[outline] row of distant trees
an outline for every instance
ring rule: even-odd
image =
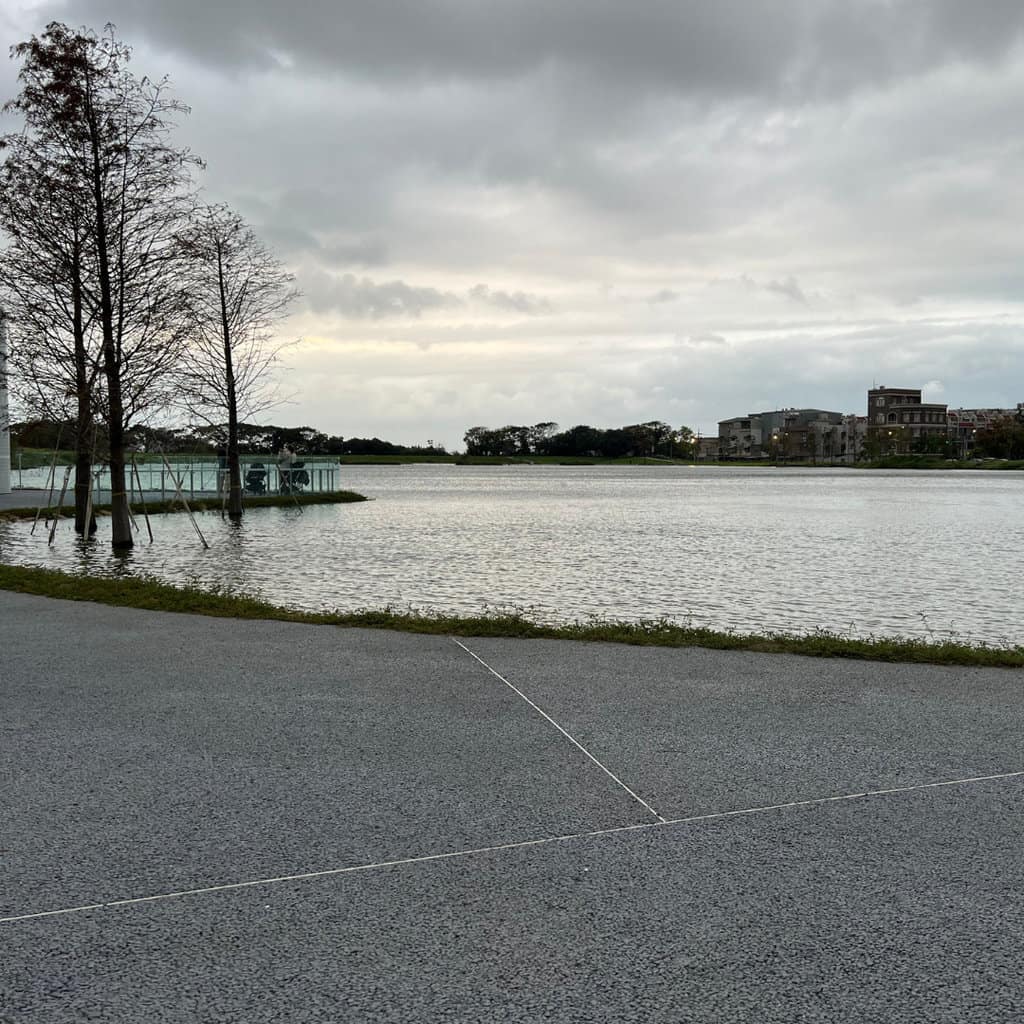
[[[633,457],[690,457],[695,434],[688,426],[675,428],[661,421],[651,421],[607,430],[580,424],[561,432],[556,422],[543,422],[530,426],[509,425],[497,428],[478,426],[470,428],[464,435],[466,454],[487,456],[538,455],[618,458]]]
[[[444,447],[435,444],[410,446],[396,444],[377,438],[348,438],[326,434],[311,427],[285,427],[273,425],[259,425],[241,422],[237,426],[238,448],[241,455],[275,455],[286,449],[298,455],[310,456],[367,455],[401,455],[444,456],[448,454]],[[176,428],[137,425],[126,430],[126,444],[138,452],[198,455],[224,454],[224,424]],[[10,428],[16,445],[22,448],[52,450],[59,448],[63,439],[71,436],[75,427],[74,421],[33,420],[13,423]]]
[[[1017,459],[1024,459],[1024,416],[1019,415],[1015,417],[1004,417],[995,421],[987,427],[978,431],[974,438],[974,454],[996,458]]]
[[[21,91],[4,109],[21,117],[21,130],[0,137],[0,225],[7,243],[0,255],[0,310],[8,319],[11,347],[8,366],[10,391],[28,414],[71,425],[60,444],[76,448],[76,529],[83,533],[96,528],[85,520],[93,463],[107,461],[111,476],[113,545],[121,549],[133,545],[125,476],[133,430],[170,414],[214,427],[229,459],[229,514],[241,515],[240,424],[276,400],[270,372],[281,351],[272,331],[296,295],[291,278],[241,217],[225,206],[203,204],[192,178],[201,161],[172,141],[177,119],[188,109],[170,95],[167,81],[136,77],[129,69],[130,49],[108,27],[103,36],[52,22],[42,34],[12,48]]]

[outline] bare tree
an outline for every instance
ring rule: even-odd
[[[200,209],[182,243],[191,260],[187,304],[190,328],[189,350],[181,365],[182,401],[190,413],[210,424],[226,423],[225,439],[229,485],[228,512],[234,518],[243,513],[241,472],[239,456],[239,423],[281,400],[271,373],[284,348],[295,342],[275,339],[273,331],[299,293],[292,287],[293,279],[239,215],[222,205]]]
[[[75,527],[80,534],[95,531],[95,518],[86,523],[95,439],[94,414],[98,378],[101,367],[95,309],[84,289],[93,240],[88,202],[73,174],[58,154],[22,135],[3,140],[6,158],[0,169],[0,226],[9,237],[9,245],[0,255],[0,295],[11,324],[10,382],[12,392],[30,413],[54,420],[75,419],[75,434],[67,439],[76,450]]]
[[[90,273],[83,281],[83,292],[97,312],[104,388],[102,412],[106,421],[112,496],[112,539],[115,549],[133,545],[126,490],[125,430],[146,406],[165,399],[166,372],[178,357],[183,338],[182,293],[177,236],[192,207],[188,168],[197,162],[187,151],[173,148],[168,141],[176,117],[187,109],[168,95],[167,80],[136,79],[126,68],[131,52],[108,27],[103,37],[54,22],[42,34],[14,47],[11,54],[23,61],[19,76],[22,92],[5,108],[23,115],[26,137],[53,153],[59,153],[87,199],[90,233]]]

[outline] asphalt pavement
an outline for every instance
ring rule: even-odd
[[[1024,1018],[1024,673],[550,641],[462,639],[153,613],[0,594],[0,1022],[414,1021],[1017,1022]]]

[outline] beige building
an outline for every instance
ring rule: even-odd
[[[846,418],[841,413],[824,410],[789,408],[750,414],[720,421],[718,443],[721,458],[741,460],[766,459],[817,463],[843,460],[848,446],[844,426]]]
[[[698,436],[695,448],[695,459],[702,461],[717,461],[719,458],[719,438],[715,436],[708,437]]]
[[[744,417],[737,417],[719,422],[718,439],[717,438],[719,457],[723,459],[756,459],[762,457],[762,432],[759,414],[750,414]]]

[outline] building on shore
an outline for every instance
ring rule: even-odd
[[[949,409],[945,403],[923,403],[921,389],[878,386],[867,391],[867,415],[844,414],[818,409],[783,409],[749,414],[719,421],[717,457],[723,460],[770,460],[807,463],[852,464],[868,453],[873,457],[911,452],[940,452],[965,455],[973,449],[977,435],[1007,417],[1024,423],[1024,402],[1013,408]]]
[[[837,434],[833,443],[838,455],[835,461],[845,464],[853,464],[862,457],[868,429],[868,421],[866,416],[860,416],[856,414],[848,414],[843,417],[842,423],[836,429]]]
[[[719,440],[718,436],[697,436],[695,447],[695,459],[701,461],[716,461],[720,458],[719,449]]]
[[[857,418],[826,410],[789,408],[749,414],[720,421],[718,442],[720,458],[727,460],[771,460],[817,463],[853,462],[857,453]]]
[[[949,439],[955,443],[958,453],[965,455],[972,450],[979,432],[990,428],[1002,420],[1011,419],[1024,423],[1024,403],[1018,403],[1015,408],[949,409],[947,418]]]
[[[881,454],[940,449],[943,445],[964,456],[973,448],[978,433],[1007,418],[1024,421],[1024,402],[1013,408],[964,408],[950,409],[943,403],[923,403],[919,389],[877,387],[868,391],[868,428],[876,449]]]
[[[909,388],[890,388],[879,386],[868,391],[868,439],[880,454],[895,454],[909,451],[913,448],[928,447],[929,442],[940,444],[946,441],[948,434],[948,411],[945,403],[923,403],[921,390]]]
[[[762,457],[762,433],[759,414],[749,414],[744,417],[736,417],[718,422],[718,440],[719,458],[724,460],[735,459],[756,459]]]

